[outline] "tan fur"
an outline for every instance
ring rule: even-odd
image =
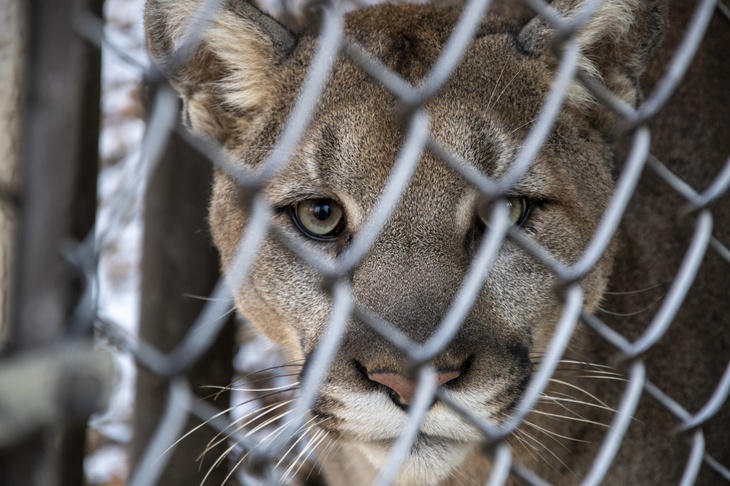
[[[195,10],[194,2],[165,0],[147,3],[149,48],[183,96],[194,131],[220,141],[233,163],[257,168],[275,144],[296,97],[317,44],[316,36],[305,33],[295,37],[261,17],[250,5],[233,1],[213,23],[191,60],[177,67],[168,62],[183,26]],[[283,234],[325,258],[335,258],[347,249],[372,211],[407,135],[398,101],[345,56],[339,56],[304,138],[287,165],[263,190],[274,209],[272,223]],[[480,194],[428,149],[422,156],[405,193],[369,252],[348,278],[356,304],[384,318],[416,342],[426,341],[449,309],[483,236],[473,217]],[[558,64],[552,49],[555,32],[542,20],[520,14],[511,19],[488,15],[449,83],[426,104],[432,137],[491,177],[498,178],[506,172],[538,115]],[[554,291],[555,275],[509,239],[505,241],[460,331],[449,346],[432,361],[437,369],[462,371],[461,376],[443,387],[452,399],[476,415],[500,424],[508,418],[541,358],[564,307]],[[510,192],[536,201],[523,231],[565,264],[575,263],[591,239],[610,199],[627,141],[615,128],[619,120],[576,84],[532,168]],[[322,468],[328,485],[365,485],[375,480],[408,416],[368,372],[410,374],[409,364],[400,353],[356,317],[351,317],[341,346],[311,412],[335,446],[326,455]],[[585,308],[631,339],[641,336],[671,284],[689,240],[694,218],[677,216],[685,202],[647,169],[615,241],[582,281]],[[511,440],[515,461],[555,484],[577,484],[592,465],[613,413],[604,409],[617,406],[625,385],[602,366],[622,367],[613,348],[580,324],[560,370],[543,400]],[[644,356],[651,382],[693,413],[708,399],[730,357],[728,264],[710,250],[697,281],[667,336]],[[728,32],[714,23],[707,40],[711,55],[701,53],[686,83],[653,124],[653,152],[699,190],[708,186],[730,152],[727,48]],[[236,292],[237,307],[259,330],[283,346],[292,359],[307,361],[323,334],[333,305],[319,274],[270,234],[264,241],[248,278]],[[640,78],[665,30],[666,5],[659,0],[606,0],[578,33],[583,69],[632,106],[641,99]],[[433,65],[459,16],[455,9],[404,5],[375,7],[348,15],[345,33],[410,82],[418,85]],[[490,454],[481,451],[482,434],[439,401],[425,416],[419,440],[399,474],[397,485],[485,484],[490,470]],[[690,449],[672,432],[679,422],[645,395],[608,475],[608,484],[673,484],[680,479]],[[250,200],[230,176],[218,172],[210,214],[211,228],[226,269],[231,263],[249,216]],[[313,197],[339,201],[347,216],[347,227],[335,240],[325,242],[308,239],[293,225],[290,207]],[[705,430],[708,453],[729,465],[727,406]],[[657,79],[688,15],[681,4],[668,43],[651,66],[648,86]],[[728,200],[713,204],[715,238],[728,245]],[[579,0],[556,0],[552,7],[570,19],[580,10]],[[720,479],[704,467],[700,484],[720,483]],[[498,11],[509,14],[509,4],[499,4]],[[699,134],[684,139],[683,131]]]

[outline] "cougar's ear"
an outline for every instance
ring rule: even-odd
[[[638,81],[657,44],[662,40],[667,24],[668,1],[664,0],[603,0],[574,35],[581,48],[580,68],[590,77],[601,80],[614,94],[632,106],[636,106],[641,99],[641,94]],[[550,63],[559,61],[550,46],[558,31],[547,21],[535,16],[520,32],[519,40],[523,48],[532,54],[546,58]],[[580,15],[587,0],[556,0],[550,5],[568,21],[575,21]],[[596,108],[588,91],[576,82],[569,91],[566,102],[584,110]]]
[[[148,0],[145,11],[145,26],[149,51],[156,63],[181,95],[184,105],[184,120],[197,134],[215,139],[223,144],[234,132],[240,134],[271,106],[277,87],[272,81],[275,66],[294,48],[296,39],[289,31],[245,0],[225,0],[218,2],[208,2],[221,7],[215,12],[202,10],[200,6],[206,2],[191,0]],[[197,42],[188,43],[190,32]]]

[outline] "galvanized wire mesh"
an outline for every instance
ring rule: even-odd
[[[664,336],[681,306],[707,253],[714,252],[730,265],[729,244],[713,237],[713,203],[726,192],[730,181],[730,159],[708,188],[698,192],[650,154],[650,130],[646,123],[667,103],[687,69],[713,15],[727,15],[725,6],[712,0],[701,0],[680,46],[660,82],[637,109],[624,104],[579,72],[579,46],[571,37],[600,2],[589,0],[571,24],[539,0],[529,0],[528,4],[552,23],[566,40],[549,96],[507,173],[497,181],[488,178],[436,140],[429,131],[429,115],[425,105],[449,80],[490,6],[489,0],[469,0],[439,59],[419,86],[411,85],[343,33],[343,10],[335,5],[321,4],[321,40],[295,105],[274,149],[255,173],[231,164],[213,143],[192,138],[177,122],[179,115],[178,94],[158,75],[150,76],[156,91],[142,148],[143,162],[138,174],[127,180],[132,186],[144,185],[173,133],[183,137],[216,167],[232,175],[253,199],[250,216],[226,283],[221,279],[185,339],[171,352],[165,354],[144,342],[131,339],[112,322],[96,315],[96,330],[169,385],[166,411],[128,483],[136,486],[157,484],[167,464],[168,452],[186,432],[185,425],[191,413],[229,437],[228,461],[262,465],[262,477],[267,485],[283,481],[292,472],[279,465],[282,455],[292,450],[291,439],[306,423],[319,387],[342,340],[348,320],[354,315],[408,357],[417,369],[418,386],[405,427],[376,483],[380,486],[392,484],[418,433],[420,424],[436,396],[484,432],[485,454],[491,454],[493,463],[489,484],[504,484],[510,475],[530,484],[545,484],[538,474],[516,463],[506,440],[525,420],[553,376],[580,319],[615,348],[617,355],[628,364],[624,392],[610,428],[582,484],[600,484],[611,465],[641,398],[648,395],[675,416],[679,440],[689,439],[691,447],[682,481],[691,485],[703,464],[730,482],[730,465],[718,462],[704,444],[703,426],[723,407],[730,392],[730,365],[725,371],[709,401],[696,414],[685,409],[648,380],[643,356]],[[581,79],[588,90],[618,113],[632,134],[630,148],[610,202],[591,241],[573,265],[564,265],[519,231],[510,228],[504,211],[495,210],[486,235],[452,304],[434,334],[421,344],[354,302],[348,276],[367,255],[403,195],[424,151],[428,149],[490,199],[505,195],[529,169],[555,122],[572,79]],[[294,418],[267,444],[241,430],[231,431],[231,419],[195,397],[183,373],[212,345],[231,309],[231,293],[247,276],[265,237],[272,233],[290,250],[326,278],[333,305],[324,337],[310,358],[294,403]],[[336,259],[327,259],[281,234],[271,225],[271,210],[260,189],[287,166],[289,155],[298,148],[338,54],[349,58],[396,96],[409,113],[407,136],[375,209],[349,245]],[[546,353],[510,419],[499,426],[486,422],[452,401],[436,387],[431,360],[445,349],[465,319],[504,240],[509,238],[553,272],[564,308]],[[687,201],[686,211],[695,219],[693,238],[670,290],[646,330],[636,339],[629,339],[583,309],[583,291],[579,283],[605,253],[644,172],[650,169]],[[208,23],[223,3],[219,0],[201,0],[196,19],[188,28],[174,62],[182,62],[200,41]],[[82,34],[101,44],[100,19],[82,11],[76,21]],[[130,218],[128,196],[135,192],[128,187],[115,201],[111,232]],[[108,243],[109,232],[95,234],[95,248],[87,244],[86,251],[99,253]]]

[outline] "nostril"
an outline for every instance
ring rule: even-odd
[[[390,389],[393,393],[392,397],[397,404],[403,407],[409,405],[412,401],[416,391],[416,382],[400,374],[391,372],[376,372],[367,374],[368,378],[372,381],[385,386]],[[436,385],[440,386],[461,376],[461,370],[449,370],[451,371],[439,372],[436,373]]]
[[[409,405],[413,398],[416,388],[416,383],[408,378],[396,373],[383,372],[381,373],[369,373],[368,378],[372,381],[382,384],[391,390],[395,393],[394,399],[397,399],[396,403],[404,406]]]
[[[462,370],[451,370],[453,371],[441,372],[437,372],[436,375],[437,386],[440,386],[459,377],[462,373]]]

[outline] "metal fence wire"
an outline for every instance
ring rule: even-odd
[[[363,33],[347,29],[345,7],[320,1],[303,7],[315,24],[319,39],[286,122],[269,147],[255,169],[235,162],[231,147],[195,137],[180,125],[179,95],[154,67],[146,73],[151,99],[140,168],[112,202],[111,231],[96,229],[64,255],[87,282],[63,334],[68,342],[89,342],[77,323],[93,322],[96,337],[133,356],[138,368],[154,378],[161,416],[142,426],[147,429],[127,484],[323,484],[327,479],[317,461],[330,461],[339,446],[327,428],[313,427],[312,409],[320,405],[318,395],[353,328],[360,325],[373,340],[360,346],[385,346],[404,360],[411,375],[402,379],[414,386],[406,405],[401,391],[391,400],[403,418],[385,456],[365,480],[381,486],[394,484],[419,443],[421,428],[436,408],[453,423],[459,417],[482,437],[474,448],[490,465],[480,475],[466,469],[449,484],[599,484],[608,479],[636,484],[660,484],[644,473],[657,468],[632,464],[626,457],[652,447],[681,484],[730,482],[727,397],[730,392],[730,257],[725,196],[730,180],[728,119],[709,118],[729,111],[726,78],[707,81],[706,103],[720,111],[694,116],[706,106],[682,105],[683,79],[702,75],[708,59],[692,64],[708,45],[709,54],[730,73],[730,57],[710,36],[728,39],[730,15],[722,1],[701,0],[695,5],[673,5],[668,43],[672,54],[654,61],[647,70],[655,79],[635,107],[613,95],[583,63],[579,32],[617,0],[586,0],[567,17],[541,0],[526,0],[520,11],[554,28],[554,79],[535,120],[523,119],[525,135],[500,177],[492,177],[433,134],[431,104],[450,84],[476,38],[492,27],[484,18],[505,5],[487,0],[469,0],[461,7],[442,50],[421,80],[406,80],[357,39]],[[603,120],[611,120],[616,162],[614,189],[601,214],[588,244],[567,261],[536,242],[528,230],[512,227],[505,204],[490,204],[483,237],[474,244],[468,265],[431,333],[423,336],[364,305],[353,292],[353,278],[387,235],[401,203],[427,155],[469,183],[479,198],[492,202],[513,198],[537,163],[570,99],[578,89],[604,108]],[[130,337],[116,323],[97,314],[94,299],[95,264],[109,243],[110,234],[131,219],[129,195],[140,186],[151,186],[154,193],[176,169],[160,169],[172,139],[181,147],[172,160],[194,153],[209,160],[194,173],[209,174],[211,166],[235,180],[248,216],[224,279],[219,280],[178,343],[165,346]],[[383,113],[398,113],[403,140],[371,212],[359,216],[357,230],[333,257],[279,226],[282,210],[271,206],[265,192],[290,166],[292,155],[311,148],[302,146],[338,61],[361,70],[388,93],[390,106],[382,107]],[[434,365],[471,320],[500,252],[529,254],[540,275],[548,268],[550,290],[561,306],[550,335],[531,337],[547,344],[539,357],[523,349],[530,372],[505,415],[491,418],[438,382],[448,373]],[[329,297],[329,313],[320,321],[316,345],[306,347],[306,364],[287,362],[244,375],[215,395],[242,392],[221,410],[203,399],[190,370],[222,340],[232,346],[229,328],[235,290],[249,277],[264,248],[272,242],[322,278],[315,284]],[[625,252],[659,233],[665,243],[682,234],[685,244],[655,246],[656,263],[670,279],[642,289],[646,269],[617,264],[612,275],[627,272],[637,278],[634,288],[610,288],[600,300],[591,295],[588,281],[608,253]],[[176,8],[189,12],[163,70],[174,73],[203,44],[215,18],[235,3],[244,12],[243,0],[180,2]],[[114,49],[136,70],[142,67],[104,35],[100,16],[83,6],[74,11],[73,24],[77,34],[93,44]],[[657,139],[684,125],[686,135],[722,154],[722,160],[682,160],[686,151],[654,153],[654,148],[676,141]],[[175,450],[188,445],[207,460],[198,475],[173,479],[166,475]],[[587,433],[571,440],[530,425],[536,408],[558,421],[582,420]],[[0,397],[17,394],[23,361],[17,353],[1,362]],[[581,338],[600,344],[610,361],[588,365],[565,357]],[[656,303],[647,309],[586,307],[588,301],[627,298],[649,291]],[[40,356],[62,355],[87,371],[97,366],[95,351],[70,352],[54,347],[40,348]],[[647,194],[667,194],[666,211],[654,216],[640,207]],[[608,412],[601,424],[572,411],[572,401]],[[671,334],[683,326],[713,340],[679,343]],[[606,377],[608,397],[590,394],[582,381]],[[20,448],[21,428],[0,443],[6,457]],[[550,385],[559,382],[576,393],[553,394],[553,408],[543,408]],[[660,417],[666,434],[654,439],[646,417]],[[146,223],[146,232],[166,232],[171,221]],[[695,114],[672,125],[661,117],[683,111]],[[709,286],[697,287],[705,271],[721,276]],[[176,193],[174,201],[157,207],[161,212],[192,196]],[[54,358],[42,373],[65,373]],[[414,298],[409,291],[394,287],[395,300]],[[83,388],[90,401],[99,399],[102,390]],[[212,431],[205,441],[195,441],[198,427]],[[376,391],[384,397],[401,385],[385,385]],[[205,211],[207,193],[190,202]],[[176,262],[184,267],[198,256],[186,254]],[[54,448],[35,459],[53,462]],[[712,126],[686,126],[694,120],[713,121]],[[643,406],[661,411],[651,415],[637,414]],[[354,386],[337,398],[365,391]],[[144,263],[143,272],[160,271],[160,267]],[[716,297],[706,299],[699,289],[709,288]],[[431,210],[431,201],[423,200],[422,212]],[[147,196],[147,218],[155,203]],[[0,430],[8,432],[8,414]],[[637,220],[646,226],[635,234]],[[391,245],[391,252],[408,251]]]

